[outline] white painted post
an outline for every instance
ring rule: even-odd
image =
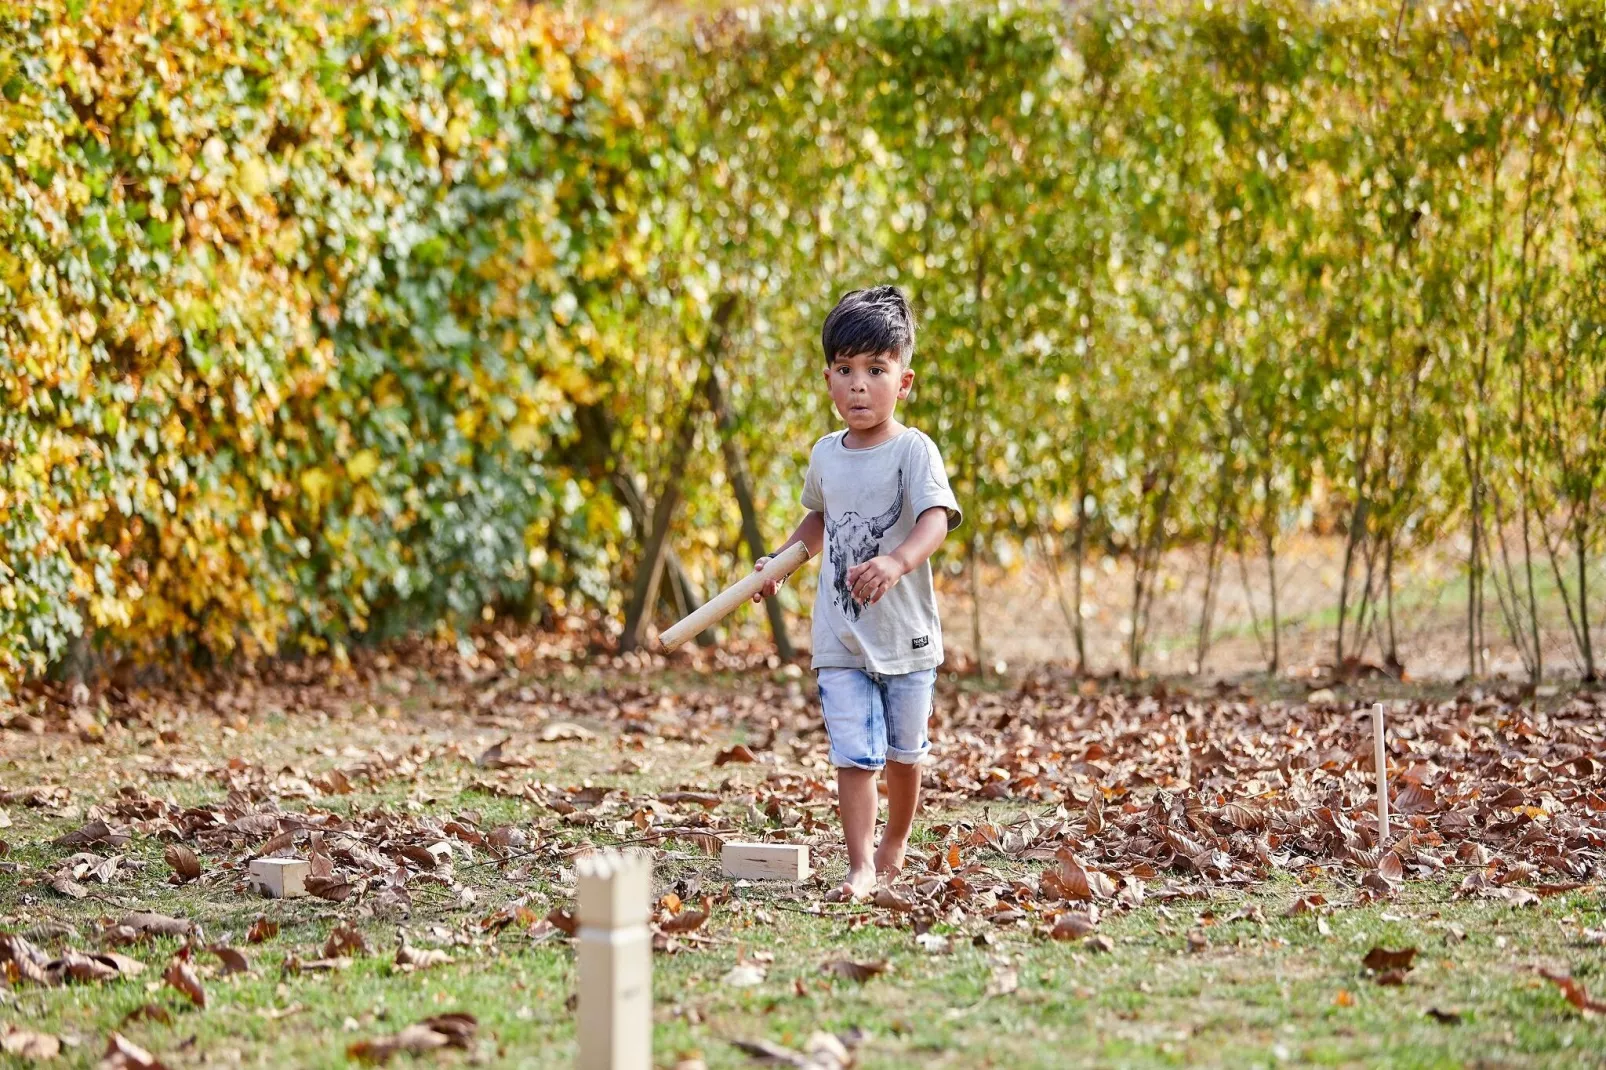
[[[1379,832],[1378,846],[1380,850],[1386,847],[1389,837],[1389,811],[1384,726],[1384,703],[1378,702],[1373,705],[1373,718],[1377,791],[1377,805]]]
[[[577,881],[578,1034],[580,1070],[652,1070],[652,1010],[650,913],[652,892],[650,859],[645,855],[608,850],[581,857],[576,863]]]

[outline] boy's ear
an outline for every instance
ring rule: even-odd
[[[901,373],[899,390],[898,395],[899,400],[906,400],[912,388],[915,374],[913,369],[905,367]]]

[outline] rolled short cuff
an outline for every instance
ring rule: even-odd
[[[929,742],[918,750],[900,750],[889,747],[886,754],[886,762],[910,765],[922,763],[930,753],[931,749]]]
[[[851,758],[841,754],[834,750],[829,751],[828,759],[833,768],[839,769],[850,768],[873,772],[879,771],[885,766],[885,761],[880,759],[867,757],[863,758]]]

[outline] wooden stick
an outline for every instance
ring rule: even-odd
[[[1384,704],[1379,702],[1373,705],[1373,718],[1377,788],[1377,808],[1379,824],[1379,837],[1378,844],[1380,849],[1385,847],[1389,837],[1389,808],[1384,729]]]
[[[706,603],[660,634],[659,643],[664,652],[672,651],[690,638],[721,620],[757,593],[768,581],[785,578],[808,560],[809,551],[801,541],[793,544],[770,559],[763,570],[750,572],[732,584]]]

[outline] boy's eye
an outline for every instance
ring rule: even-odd
[[[884,373],[884,369],[877,367],[872,367],[871,371],[871,375],[878,376]]]

